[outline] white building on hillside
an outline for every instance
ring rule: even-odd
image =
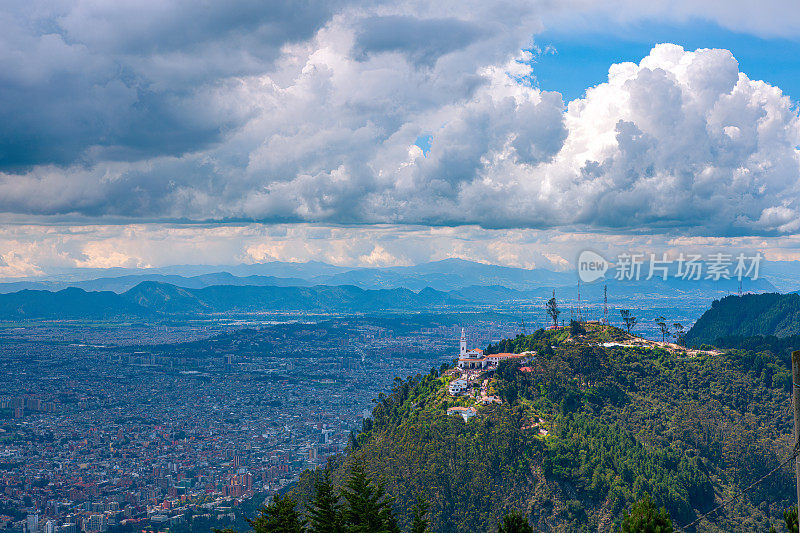
[[[449,394],[453,396],[460,394],[466,390],[468,385],[467,380],[463,379],[457,379],[450,382],[448,389]]]
[[[460,342],[459,356],[457,365],[461,370],[476,369],[484,369],[495,368],[502,360],[511,359],[521,359],[527,357],[529,354],[521,354],[503,353],[484,355],[483,349],[477,348],[467,350],[466,336],[464,327],[462,328]]]
[[[465,422],[477,414],[477,410],[473,407],[466,407],[457,406],[448,408],[447,413],[449,415],[458,415],[462,416]]]

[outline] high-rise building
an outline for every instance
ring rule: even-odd
[[[34,513],[27,516],[26,524],[28,533],[38,533],[39,527],[39,518],[38,513]]]
[[[107,527],[107,523],[105,515],[101,514],[93,514],[84,520],[84,531],[88,533],[97,533],[106,531]]]

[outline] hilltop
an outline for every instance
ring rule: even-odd
[[[734,349],[713,353],[645,342],[612,327],[589,324],[580,327],[538,332],[502,342],[502,349],[532,353],[526,362],[505,361],[494,371],[474,375],[466,394],[452,397],[447,387],[460,373],[449,366],[404,380],[397,379],[388,395],[379,395],[371,417],[353,437],[347,451],[331,461],[333,480],[341,484],[354,460],[363,463],[369,473],[383,478],[401,513],[410,508],[419,493],[431,503],[432,530],[438,533],[492,531],[499,518],[509,510],[519,509],[539,531],[611,531],[625,509],[647,492],[668,509],[676,525],[684,525],[737,489],[744,487],[775,467],[787,451],[792,430],[787,409],[792,381],[784,358]],[[791,472],[779,472],[724,513],[703,524],[697,531],[768,531],[770,524],[782,523],[780,512],[792,504],[794,489]],[[306,472],[294,490],[302,502],[308,499],[316,473]],[[455,406],[474,409],[475,416],[450,416],[447,410]]]

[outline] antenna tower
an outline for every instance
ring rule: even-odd
[[[604,285],[604,301],[603,320],[604,325],[608,325],[608,316],[607,295],[607,285]]]

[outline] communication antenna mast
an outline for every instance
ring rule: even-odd
[[[580,286],[580,279],[578,279],[577,286],[577,318],[578,322],[582,322],[583,320],[581,307]]]
[[[522,335],[526,337],[527,333],[524,320],[524,316],[522,316],[520,325],[521,329]]]
[[[608,316],[607,295],[607,285],[604,284],[604,301],[603,320],[604,325],[608,325]]]
[[[742,290],[742,279],[740,278],[738,282],[738,295],[741,296],[743,291]]]

